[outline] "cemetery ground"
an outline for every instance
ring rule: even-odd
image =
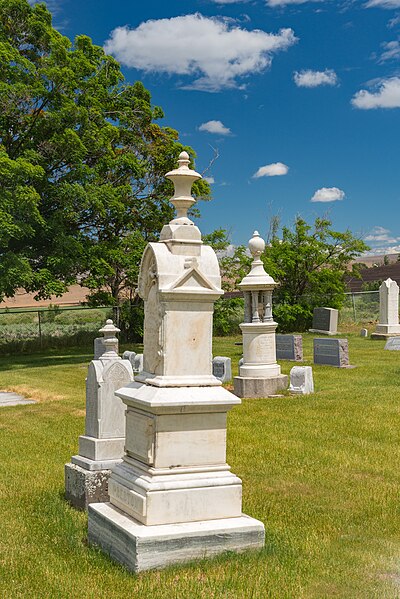
[[[373,341],[349,334],[350,363],[358,366],[354,369],[338,369],[326,366],[313,366],[315,395],[246,400],[229,414],[227,462],[243,481],[243,511],[264,522],[266,529],[265,550],[238,555],[230,554],[135,576],[87,545],[87,515],[74,510],[64,500],[64,464],[77,452],[78,438],[84,429],[85,390],[84,381],[93,352],[68,349],[1,358],[0,390],[12,390],[38,401],[34,405],[0,408],[0,488],[1,520],[0,549],[0,597],[10,598],[117,598],[121,597],[166,598],[220,597],[227,598],[311,598],[334,597],[391,598],[400,597],[400,353],[383,350],[384,341]],[[215,338],[213,354],[231,356],[234,376],[242,348],[233,344],[241,338]],[[303,335],[305,365],[312,365],[312,335]],[[294,363],[281,361],[283,373],[288,374]]]

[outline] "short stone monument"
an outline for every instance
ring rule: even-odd
[[[338,317],[339,313],[337,309],[324,307],[320,307],[318,308],[314,308],[313,313],[313,321],[312,328],[308,330],[313,333],[323,334],[328,335],[337,335]]]
[[[232,380],[231,359],[228,357],[217,356],[213,358],[212,367],[213,371],[213,375],[222,382],[226,382]]]
[[[368,336],[368,329],[364,328],[362,328],[360,332],[360,336],[363,338],[367,338]]]
[[[312,368],[311,366],[296,366],[291,369],[290,374],[290,383],[289,390],[291,394],[296,394],[303,395],[310,394],[314,392],[314,388]]]
[[[314,338],[314,364],[329,365],[342,368],[349,367],[348,340],[346,339],[324,339]]]
[[[388,339],[384,348],[385,350],[400,351],[400,337],[393,337],[389,338]]]
[[[303,361],[303,350],[302,335],[292,335],[276,334],[276,356],[277,360],[283,359],[293,361]]]
[[[243,363],[239,368],[239,376],[234,377],[234,393],[238,396],[244,398],[263,398],[287,387],[288,377],[281,374],[281,369],[276,360],[276,349],[275,332],[278,324],[273,320],[272,307],[272,293],[277,284],[271,276],[266,273],[260,257],[265,248],[265,243],[256,230],[249,242],[249,248],[253,258],[250,272],[241,282],[238,286],[244,292],[245,308],[244,321],[240,326],[243,337]]]
[[[140,268],[138,291],[144,302],[144,368],[132,383],[116,392],[126,405],[126,441],[123,462],[114,468],[109,480],[110,502],[89,505],[88,536],[90,545],[98,545],[115,560],[136,572],[231,551],[262,547],[264,543],[264,527],[262,523],[242,514],[241,480],[231,472],[226,462],[226,430],[227,412],[241,400],[227,391],[212,373],[212,321],[214,303],[222,294],[218,260],[212,248],[202,244],[200,231],[187,216],[187,209],[195,202],[190,193],[192,183],[201,177],[188,167],[189,157],[185,151],[179,157],[179,168],[166,175],[174,182],[175,193],[171,201],[177,209],[177,217],[162,228],[159,243],[149,243],[144,252]]]
[[[72,457],[71,462],[65,465],[65,497],[75,507],[79,509],[86,509],[89,503],[108,500],[108,480],[112,467],[121,462],[124,451],[125,435],[125,407],[121,400],[114,395],[115,390],[133,380],[132,366],[128,360],[122,360],[118,355],[118,340],[115,335],[120,331],[113,324],[112,320],[107,320],[106,325],[99,331],[104,334],[103,341],[104,351],[98,360],[94,360],[90,363],[86,383],[86,408],[85,435],[79,436],[79,454]]]
[[[136,353],[132,351],[126,350],[122,355],[122,359],[127,360],[129,360],[132,366],[133,369],[134,367],[134,362],[136,355]]]
[[[389,278],[381,284],[379,289],[380,303],[380,308],[379,323],[377,324],[375,332],[371,334],[371,339],[386,339],[390,337],[400,336],[399,313],[399,288],[396,282]]]
[[[136,354],[133,361],[133,369],[135,374],[138,373],[142,372],[144,367],[144,358],[143,354]]]

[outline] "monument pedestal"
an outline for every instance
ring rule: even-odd
[[[65,499],[74,507],[79,510],[87,510],[89,504],[95,502],[107,501],[109,499],[108,490],[108,480],[111,473],[110,469],[94,470],[88,470],[74,463],[67,463],[65,466]]]
[[[288,376],[280,374],[281,375],[269,378],[260,378],[242,377],[240,376],[234,377],[234,392],[238,397],[245,398],[264,398],[272,395],[276,395],[278,392],[286,389],[288,385]]]
[[[400,336],[400,325],[392,324],[378,324],[374,333],[371,334],[371,339],[382,339],[386,340],[391,337],[396,337]]]
[[[210,557],[226,551],[241,552],[247,550],[263,548],[264,542],[264,524],[246,515],[231,518],[149,526],[144,525],[109,503],[89,505],[89,524],[88,533],[89,543],[100,546],[111,558],[124,565],[133,572],[163,568],[173,564]]]

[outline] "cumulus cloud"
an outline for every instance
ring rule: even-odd
[[[325,69],[325,71],[321,71],[303,70],[298,72],[294,72],[294,81],[298,87],[303,87],[312,88],[325,85],[334,86],[338,83],[338,79],[336,74],[334,70],[330,69]]]
[[[397,238],[390,234],[390,230],[384,228],[380,226],[375,226],[369,234],[364,237],[365,241],[371,242],[375,242],[389,244],[393,244],[399,242],[400,238]]]
[[[253,176],[253,178],[267,177],[278,176],[286,175],[289,171],[289,167],[281,162],[276,162],[278,163],[274,163],[260,167]]]
[[[398,60],[400,57],[400,43],[397,39],[389,42],[385,42],[381,44],[383,51],[379,59],[378,63],[383,63],[392,60]]]
[[[215,182],[215,181],[214,177],[210,176],[208,177],[204,177],[204,179],[207,183],[212,184],[216,183]]]
[[[317,190],[314,194],[310,201],[313,202],[328,202],[339,201],[344,199],[345,195],[344,191],[343,191],[336,187],[328,188],[324,187]]]
[[[197,13],[188,15],[143,22],[134,30],[125,26],[114,29],[105,44],[105,50],[116,57],[123,65],[147,72],[154,72],[194,77],[194,81],[185,86],[185,89],[194,89],[213,92],[226,88],[239,87],[239,79],[254,73],[259,73],[270,67],[273,53],[287,49],[297,41],[292,29],[282,29],[275,34],[259,30],[248,31],[221,18],[209,18]]]
[[[368,8],[375,7],[380,7],[386,9],[391,9],[400,8],[400,0],[368,0],[366,4],[364,5]]]
[[[220,120],[210,120],[210,121],[203,123],[199,126],[199,131],[203,131],[214,134],[225,135],[231,135],[231,130],[224,125]]]
[[[367,90],[361,90],[356,93],[352,99],[351,102],[354,107],[365,110],[379,108],[400,108],[400,77],[394,77],[378,81],[378,88],[374,93]]]

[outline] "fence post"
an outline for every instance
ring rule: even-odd
[[[356,323],[357,321],[356,316],[356,312],[355,297],[354,293],[352,293],[352,297],[353,311],[354,322]]]
[[[38,327],[40,343],[40,347],[42,350],[42,337],[41,320],[41,312],[42,311],[38,310]]]

